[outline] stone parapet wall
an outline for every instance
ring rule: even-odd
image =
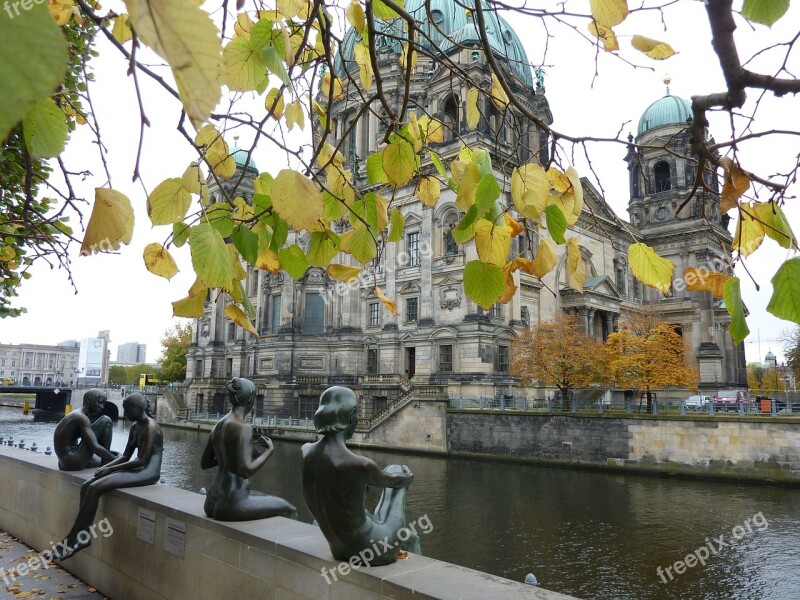
[[[534,600],[555,600],[568,598],[562,595],[418,555],[387,566],[351,571],[345,575],[337,569],[337,580],[328,584],[321,571],[338,567],[317,527],[280,517],[240,523],[222,523],[204,517],[202,495],[163,485],[113,491],[102,499],[95,523],[108,519],[112,533],[95,538],[91,546],[64,564],[69,570],[113,600],[212,600],[220,598],[256,598],[265,600],[406,599],[449,599],[524,598]],[[0,446],[0,527],[36,549],[48,549],[68,531],[76,515],[80,485],[92,472],[66,473],[58,470],[55,457]],[[165,549],[168,518],[185,529],[181,556]],[[156,517],[153,543],[138,538],[140,510],[151,511]]]
[[[448,449],[452,454],[490,455],[522,460],[580,466],[599,466],[612,469],[750,480],[763,480],[800,484],[800,419],[783,417],[772,419],[765,417],[668,417],[521,413],[450,409],[447,414]]]

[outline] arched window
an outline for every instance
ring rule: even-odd
[[[459,130],[459,118],[457,101],[455,97],[451,95],[445,102],[444,107],[444,118],[445,134],[444,132],[445,141],[449,141],[454,139],[457,137]]]
[[[454,255],[458,253],[458,247],[456,243],[452,234],[452,231],[455,226],[455,223],[449,223],[445,225],[443,237],[443,243],[444,255],[448,256],[450,255]]]
[[[669,164],[665,161],[659,161],[654,167],[654,174],[655,192],[659,192],[666,191],[671,189],[671,176]]]

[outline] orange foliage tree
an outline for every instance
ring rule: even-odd
[[[542,384],[557,387],[565,401],[570,398],[569,390],[585,387],[601,380],[604,367],[604,354],[602,345],[585,334],[575,315],[563,315],[553,322],[539,322],[530,330],[524,332],[512,343],[511,362],[511,373],[521,378],[520,385]],[[573,399],[572,410],[578,409]]]
[[[688,366],[684,359],[683,339],[671,324],[656,321],[653,317],[645,316],[630,317],[623,323],[619,332],[611,334],[606,341],[606,348],[608,359],[608,368],[607,375],[617,386],[645,391],[647,396],[647,410],[652,411],[652,389],[670,386],[682,386],[696,390],[699,376],[696,370]]]

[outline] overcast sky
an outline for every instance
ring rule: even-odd
[[[66,339],[95,336],[99,330],[110,329],[112,360],[116,360],[116,345],[133,341],[147,344],[147,359],[152,362],[159,358],[162,333],[174,324],[170,302],[183,297],[194,280],[187,247],[172,251],[182,271],[169,282],[145,271],[141,255],[148,242],[165,242],[169,227],[152,228],[146,213],[146,195],[140,183],[131,182],[139,131],[139,113],[130,79],[126,75],[127,63],[101,39],[99,47],[103,58],[94,62],[97,84],[90,89],[109,157],[113,187],[129,196],[137,213],[133,242],[114,255],[77,256],[79,246],[72,248],[72,274],[79,293],[75,294],[63,271],[38,265],[31,280],[25,282],[15,305],[28,307],[22,317],[0,321],[0,342],[54,344]],[[667,61],[652,61],[631,49],[629,37],[620,37],[621,54],[638,68],[634,68],[612,55],[600,54],[595,81],[594,49],[574,33],[551,22],[548,55],[543,59],[544,30],[536,21],[510,18],[534,64],[545,64],[546,95],[555,119],[553,128],[566,134],[605,137],[635,133],[641,112],[665,93],[664,78],[670,76],[670,93],[684,97],[723,90],[721,73],[711,47],[703,2],[685,0],[665,13],[666,32],[655,12],[631,16],[618,30],[619,35],[639,34],[668,41],[679,53]],[[141,173],[149,191],[165,178],[180,176],[192,158],[191,150],[176,129],[178,112],[162,93],[157,94],[145,77],[139,77],[145,87],[145,109],[152,126],[146,131]],[[746,342],[748,361],[755,360],[764,354],[770,349],[782,356],[778,337],[793,324],[778,320],[765,312],[772,290],[770,280],[778,264],[790,255],[769,238],[746,263],[761,288],[760,293],[741,268],[737,269],[750,315],[748,322],[752,333]],[[628,185],[623,145],[589,145],[592,164],[612,209],[627,219]],[[798,152],[796,140],[786,137],[742,146],[739,156],[744,167],[764,176],[787,171]],[[95,174],[77,187],[92,201],[94,187],[107,185],[89,129],[82,126],[68,145],[67,163],[73,171],[89,169]],[[774,28],[740,26],[737,42],[742,58],[750,57],[754,49],[789,39],[793,33],[787,24],[800,22],[800,9],[797,2]],[[763,99],[754,130],[800,129],[800,99],[791,97]],[[276,174],[285,164],[285,158],[265,147],[257,148],[253,157],[258,167]],[[727,117],[712,114],[711,132],[719,142],[731,135]],[[574,160],[580,174],[594,179],[581,155]],[[790,204],[786,210],[797,232],[800,213]],[[585,10],[586,2],[571,0],[567,9]],[[744,113],[749,112],[758,95],[752,91]],[[249,141],[244,131],[240,146]],[[85,221],[91,211],[86,206]]]

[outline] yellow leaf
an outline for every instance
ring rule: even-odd
[[[129,12],[129,21],[140,39],[169,63],[185,110],[196,128],[209,117],[220,98],[223,74],[222,48],[219,32],[208,13],[201,9],[191,0],[124,0]]]
[[[346,11],[347,20],[359,34],[363,34],[365,29],[366,23],[364,11],[358,0],[352,0]]]
[[[321,92],[326,96],[334,100],[339,100],[344,97],[343,88],[341,81],[338,77],[333,77],[330,72],[326,72],[322,78],[321,83]]]
[[[511,191],[512,199],[517,210],[520,214],[539,222],[541,213],[545,210],[549,200],[551,184],[546,173],[541,165],[534,163],[528,163],[516,169],[512,172]]]
[[[254,218],[254,208],[246,202],[243,198],[239,196],[234,199],[232,203],[234,209],[230,218],[239,224],[250,221]]]
[[[627,0],[590,0],[591,13],[594,20],[599,24],[606,27],[612,27],[622,22],[628,16],[628,11]]]
[[[383,231],[388,225],[388,199],[382,195],[375,193],[376,213],[377,231]]]
[[[400,64],[404,71],[407,67],[406,61],[409,53],[409,43],[405,43],[401,51],[400,60]],[[417,65],[418,55],[415,48],[410,48],[411,64],[411,70],[415,69]]]
[[[509,229],[511,237],[515,237],[524,231],[524,227],[514,218],[510,214],[506,213],[504,215],[504,220],[506,225]]]
[[[112,36],[121,44],[123,44],[131,39],[132,39],[132,32],[127,22],[128,16],[127,14],[121,14],[116,17],[113,20]]]
[[[535,274],[534,269],[534,263],[530,260],[525,258],[517,257],[508,263],[504,268],[508,268],[511,272],[515,272],[517,270],[521,270],[526,273],[531,274]],[[553,252],[553,256],[555,259],[555,255]]]
[[[567,282],[570,288],[582,293],[586,277],[585,264],[580,251],[577,238],[568,238],[567,243]]]
[[[757,203],[753,206],[754,216],[763,223],[765,234],[775,240],[782,248],[797,248],[798,244],[790,225],[781,207],[777,204],[773,202],[768,202],[764,203]]]
[[[228,146],[220,134],[214,126],[207,124],[198,133],[195,139],[195,144],[203,150],[207,161],[215,175],[221,178],[228,179],[232,178],[235,174],[236,170],[236,164],[234,159],[230,154]]]
[[[673,262],[660,256],[649,246],[643,243],[636,243],[629,246],[628,254],[629,262],[633,275],[644,284],[656,289],[666,296],[670,295],[670,289],[675,266]]]
[[[504,110],[509,106],[509,99],[505,91],[501,85],[496,75],[493,72],[491,76],[492,80],[491,93],[492,97],[492,101],[497,109]]]
[[[235,304],[229,304],[224,311],[225,316],[226,316],[242,328],[258,337],[260,337],[257,331],[250,320],[242,310],[240,307]]]
[[[566,174],[571,186],[567,193],[571,195],[573,199],[573,208],[571,213],[564,213],[567,221],[567,226],[573,226],[580,216],[584,203],[582,185],[577,171],[571,166],[566,169]]]
[[[547,176],[553,188],[556,192],[563,193],[568,191],[572,184],[568,176],[555,167],[550,167],[547,171]]]
[[[131,240],[134,226],[134,215],[132,206],[129,199],[121,193],[115,190],[107,188],[95,188],[95,201],[90,219],[87,226],[80,252],[82,256],[119,249],[120,244],[129,244]]]
[[[602,41],[604,51],[610,52],[619,51],[619,44],[615,34],[611,28],[601,25],[594,21],[593,21],[588,24],[588,28],[591,34]]]
[[[341,166],[344,162],[345,158],[343,154],[335,149],[332,145],[326,142],[321,148],[317,156],[317,163],[320,168],[327,166],[330,163],[337,166]]]
[[[266,270],[274,274],[279,273],[281,270],[280,262],[277,253],[267,248],[263,248],[259,250],[258,257],[255,266],[260,269]]]
[[[420,132],[420,128],[414,111],[410,111],[409,118],[408,131],[411,138],[412,145],[415,153],[422,151],[423,141]]]
[[[323,203],[322,194],[315,184],[300,173],[291,169],[284,169],[279,172],[272,185],[272,204],[278,215],[296,230],[319,231],[325,228],[320,223],[323,213]]]
[[[229,89],[236,91],[250,91],[263,89],[267,82],[267,73],[266,66],[260,54],[260,49],[248,35],[233,38],[225,47],[223,53],[224,64],[225,82]]]
[[[281,119],[283,115],[285,105],[283,96],[278,88],[272,88],[267,93],[265,99],[265,108],[270,112],[270,116],[276,120],[276,121]]]
[[[738,206],[739,198],[750,188],[750,179],[740,167],[738,164],[728,157],[724,157],[719,160],[719,164],[723,169],[723,188],[722,190],[719,209],[722,214],[726,213],[732,208]]]
[[[479,123],[480,117],[480,113],[478,107],[478,88],[470,87],[467,97],[466,109],[467,123],[468,129],[475,129]]]
[[[163,245],[156,243],[151,243],[145,247],[143,255],[144,261],[147,269],[152,273],[170,280],[178,271],[177,265],[171,255]]]
[[[515,280],[514,281],[513,271],[510,267],[511,263],[508,263],[503,269],[502,273],[503,275],[503,290],[498,300],[499,303],[504,304],[510,301],[516,293],[517,288]]]
[[[309,5],[307,0],[277,0],[277,8],[284,18],[288,20],[297,16],[304,20],[308,18],[309,12]]]
[[[430,143],[442,143],[444,140],[444,128],[442,122],[426,115],[418,119],[419,126],[421,127],[425,135],[425,140]]]
[[[357,280],[359,274],[361,270],[360,267],[332,263],[327,266],[326,271],[328,275],[334,279],[348,283]]]
[[[397,315],[398,313],[397,306],[395,301],[390,299],[385,295],[380,287],[377,287],[373,290],[376,296],[393,315]]]
[[[741,208],[735,234],[732,241],[732,246],[734,250],[738,250],[741,255],[745,257],[750,255],[758,249],[763,241],[766,232],[763,224],[753,218],[753,209],[749,204],[745,203]]]
[[[361,84],[365,92],[369,92],[372,84],[373,70],[370,58],[368,45],[365,43],[357,43],[354,48],[354,60],[359,68],[359,76]]]
[[[417,169],[416,156],[414,152],[413,147],[410,143],[402,139],[398,139],[389,143],[383,151],[382,160],[382,166],[390,184],[396,187],[406,184],[412,177]]]
[[[438,179],[434,176],[426,176],[419,179],[418,197],[423,204],[428,207],[433,207],[439,201],[441,190],[441,185]]]
[[[234,23],[234,30],[236,34],[242,37],[249,37],[253,27],[255,24],[248,14],[246,12],[242,12],[237,15],[237,19]]]
[[[203,180],[198,164],[196,162],[192,162],[186,170],[181,178],[181,182],[183,189],[191,193],[201,195]]]
[[[634,35],[631,42],[633,47],[651,58],[658,60],[662,60],[670,57],[676,53],[669,44],[638,35]]]
[[[457,208],[465,213],[475,202],[477,189],[480,178],[480,173],[479,168],[474,162],[464,164],[464,170],[459,182],[457,196],[455,202]]]
[[[164,225],[182,221],[191,203],[191,194],[183,186],[181,178],[170,178],[160,183],[153,191],[147,199],[147,212],[153,225]]]
[[[74,4],[72,0],[52,0],[49,4],[49,9],[51,14],[56,21],[58,25],[66,25],[70,20],[73,14],[73,10]]]
[[[305,123],[302,102],[298,98],[297,100],[287,105],[285,111],[287,127],[290,132],[294,125],[298,125],[299,129],[303,131]]]
[[[486,219],[481,218],[476,221],[474,226],[475,230],[475,244],[478,255],[481,262],[494,264],[502,268],[505,264],[511,247],[511,235],[509,229],[504,225],[496,225]]]
[[[684,271],[684,279],[687,291],[710,291],[715,298],[723,298],[723,289],[725,282],[731,277],[722,273],[712,272],[704,268],[687,267]]]
[[[225,246],[230,258],[233,269],[232,281],[240,281],[247,278],[247,273],[242,266],[242,259],[232,242],[225,245]],[[225,288],[230,290],[230,286]]]

